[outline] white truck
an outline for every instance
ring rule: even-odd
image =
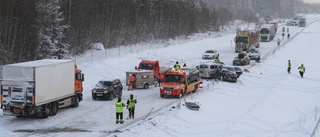
[[[70,106],[77,107],[82,99],[82,89],[83,73],[76,66],[73,60],[44,59],[44,60],[31,61],[27,62],[5,65],[1,67],[0,83],[1,87],[1,94],[0,98],[3,115],[8,115],[32,117],[44,118],[51,116],[56,115],[59,108]]]
[[[263,42],[268,42],[273,40],[275,36],[275,28],[274,24],[263,24],[260,29],[260,41]]]

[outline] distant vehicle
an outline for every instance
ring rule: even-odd
[[[299,24],[299,20],[291,20],[287,22],[286,25],[287,26],[298,26]]]
[[[95,88],[93,89],[92,90],[92,97],[95,101],[98,98],[109,99],[107,100],[112,100],[116,97],[121,97],[122,95],[123,86],[122,85],[120,80],[118,79],[112,80],[112,81],[104,79],[105,80],[101,80],[97,83]]]
[[[249,65],[250,63],[250,58],[247,52],[239,52],[241,53],[237,53],[239,54],[234,58],[233,63],[234,67],[236,65]]]
[[[235,39],[234,37],[235,47],[235,52],[238,53],[242,51],[247,51],[255,47],[256,48],[260,47],[259,46],[260,37],[259,30],[253,29],[248,29],[246,30],[237,30],[236,35]]]
[[[204,54],[203,52],[202,59],[215,59],[219,58],[219,54],[217,50],[207,50],[207,52],[206,50]]]
[[[260,29],[260,41],[264,42],[264,41],[268,42],[274,39],[275,35],[276,31],[275,33],[275,28],[274,24],[263,24]]]
[[[248,52],[250,60],[260,61],[261,52],[260,54],[259,50],[255,49],[253,49]]]
[[[299,21],[299,27],[305,27],[306,25],[306,18],[300,18]]]
[[[188,80],[189,84],[193,82],[198,81],[201,79],[200,74],[200,72],[197,68],[193,67],[183,67],[179,69],[182,70],[186,73]]]

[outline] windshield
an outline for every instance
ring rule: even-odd
[[[139,67],[137,68],[141,69],[145,69],[152,70],[153,68],[152,64],[139,64]]]
[[[246,37],[236,37],[236,43],[241,43],[241,42],[246,44],[247,42],[248,44],[248,38]]]
[[[230,71],[235,71],[233,67],[229,67],[223,66],[222,69]]]
[[[181,82],[181,75],[176,75],[166,74],[164,77],[163,81],[166,82]]]
[[[112,86],[112,82],[110,81],[100,81],[95,85],[98,87],[107,87]]]
[[[261,29],[260,32],[260,34],[269,34],[270,31],[267,29]]]
[[[212,50],[208,50],[204,53],[214,53],[214,51]]]

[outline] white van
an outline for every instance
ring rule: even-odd
[[[223,64],[211,62],[206,62],[208,63],[203,63],[198,66],[198,68],[200,72],[199,74],[201,78],[208,78],[212,79],[214,78],[218,78],[218,73],[220,69],[221,71],[221,66],[222,68]]]

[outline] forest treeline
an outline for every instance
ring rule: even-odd
[[[259,17],[290,18],[294,17],[298,13],[320,13],[320,4],[307,4],[299,0],[192,0],[36,0],[0,0],[0,65],[5,64],[53,57],[64,58],[68,55],[78,55],[83,53],[88,50],[91,42],[101,42],[107,48],[123,45],[128,45],[143,42],[158,42],[179,37],[186,37],[195,33],[202,33],[212,31],[218,31],[229,22],[236,19],[253,22],[257,22]]]

